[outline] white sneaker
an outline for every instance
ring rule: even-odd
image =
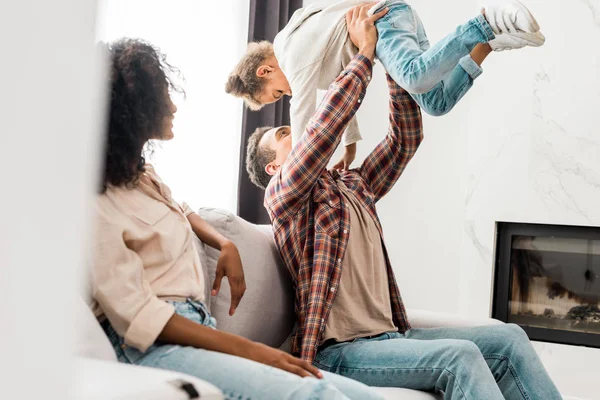
[[[534,33],[540,30],[539,25],[529,10],[519,1],[513,1],[509,3],[489,5],[483,8],[484,14],[487,21],[496,35],[507,33],[527,32]]]
[[[499,51],[519,49],[527,46],[532,47],[541,47],[545,42],[545,36],[539,31],[535,33],[520,32],[514,33],[505,33],[497,35],[495,39],[489,42],[489,44],[494,51]]]

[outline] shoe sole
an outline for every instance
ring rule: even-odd
[[[525,47],[541,47],[545,42],[545,38],[543,34],[539,31],[535,33],[531,33],[521,32],[509,34],[502,34],[513,36],[519,38],[523,41],[526,42],[525,46],[511,47],[510,43],[504,47],[496,47],[492,46],[493,50],[498,52],[503,51],[512,50],[516,50],[521,49]]]
[[[525,32],[531,33],[535,33],[539,31],[540,27],[538,23],[528,8],[518,0],[515,0],[514,3],[518,9],[515,15],[521,12],[525,18],[529,26]]]

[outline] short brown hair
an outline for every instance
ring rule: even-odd
[[[258,42],[253,42],[249,43],[246,53],[229,76],[225,86],[226,93],[231,94],[236,97],[243,98],[247,106],[254,111],[259,110],[265,105],[258,100],[257,96],[262,92],[265,82],[264,78],[260,78],[256,75],[256,71],[265,60],[274,55],[273,45],[268,41],[262,41]]]
[[[248,139],[247,149],[246,168],[252,182],[257,186],[263,189],[266,189],[272,177],[265,170],[267,164],[268,164],[274,160],[276,155],[275,151],[267,147],[260,145],[260,142],[263,137],[272,127],[266,126],[268,127],[258,127]]]

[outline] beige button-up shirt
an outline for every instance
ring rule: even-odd
[[[189,298],[200,301],[205,301],[203,268],[194,244],[194,233],[186,216],[193,212],[185,203],[181,206],[173,200],[169,189],[156,174],[151,165],[147,165],[138,185],[132,188],[110,186],[97,200],[97,219],[92,283],[93,311],[99,319],[108,318],[115,331],[125,339],[125,343],[143,351],[153,344],[174,312],[174,307],[164,300],[182,300]]]

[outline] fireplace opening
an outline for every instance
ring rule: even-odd
[[[501,222],[497,226],[497,240],[493,306],[492,316],[503,321],[520,325],[528,334],[531,339],[535,340],[595,347],[600,347],[600,228],[510,223]]]

